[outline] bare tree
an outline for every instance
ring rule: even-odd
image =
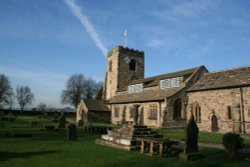
[[[97,82],[91,78],[87,79],[89,80],[86,80],[85,88],[86,92],[86,99],[91,99],[96,98],[97,93],[101,88],[103,84],[101,83],[103,82]]]
[[[41,103],[37,106],[38,110],[42,111],[45,111],[47,106],[46,105],[45,103]]]
[[[12,99],[13,93],[10,81],[9,80],[4,74],[0,74],[0,107],[12,103]]]
[[[66,89],[62,91],[61,98],[61,102],[64,104],[68,104],[72,105],[76,108],[79,103],[81,99],[85,97],[85,91],[84,87],[85,87],[86,80],[84,76],[85,75],[79,74],[74,74],[76,75],[72,75],[67,81],[66,85]]]
[[[74,74],[76,75],[72,75],[67,81],[65,90],[62,91],[61,98],[61,102],[64,104],[68,104],[73,106],[76,108],[79,103],[81,99],[92,99],[95,97],[96,93],[100,87],[100,83],[98,83],[94,80],[90,78],[86,79],[83,74]]]
[[[32,102],[34,99],[34,95],[31,91],[31,89],[27,86],[19,86],[21,87],[17,87],[16,90],[16,97],[18,102],[20,106],[21,111],[23,111],[24,107],[28,104],[32,104]]]

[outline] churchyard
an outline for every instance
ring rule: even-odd
[[[48,166],[68,166],[72,167],[77,166],[103,167],[108,166],[117,166],[121,167],[126,166],[134,167],[143,166],[147,167],[155,166],[159,167],[164,166],[233,166],[249,166],[250,154],[241,154],[239,159],[230,159],[223,149],[219,149],[199,147],[200,152],[206,157],[195,161],[188,161],[178,160],[178,156],[165,157],[151,156],[142,154],[138,151],[130,151],[122,150],[95,144],[95,139],[100,138],[100,134],[86,134],[83,127],[77,127],[77,141],[67,141],[67,128],[58,129],[58,123],[54,122],[51,117],[43,118],[38,118],[38,116],[22,116],[20,115],[15,118],[15,121],[4,121],[5,126],[0,128],[0,166],[10,166],[14,167],[19,166],[35,166],[39,167]],[[212,133],[200,132],[199,137],[199,142],[208,143],[214,143],[221,144],[222,135],[218,133]],[[185,138],[184,130],[158,130],[166,137],[181,140]],[[11,132],[27,134],[31,135],[23,138],[8,137],[5,135]],[[50,126],[55,126],[55,130],[48,131],[44,131],[45,125]],[[245,139],[245,143],[248,148],[250,145],[250,139]],[[113,128],[117,128],[117,126],[109,125],[105,125]],[[104,124],[97,124],[93,123],[93,125],[99,125],[104,126]]]

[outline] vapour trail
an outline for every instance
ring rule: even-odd
[[[89,34],[94,41],[96,45],[101,51],[104,56],[106,56],[108,51],[107,49],[102,42],[99,37],[99,36],[95,30],[93,26],[88,19],[86,15],[84,15],[81,9],[81,7],[76,4],[74,0],[64,0],[64,1],[71,10],[74,16],[80,21],[82,25]]]

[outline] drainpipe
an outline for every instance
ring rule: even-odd
[[[242,133],[245,134],[246,133],[245,130],[245,120],[244,109],[244,105],[243,90],[241,86],[240,88],[241,102],[241,108],[242,122]]]

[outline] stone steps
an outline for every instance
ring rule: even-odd
[[[112,147],[128,150],[131,150],[137,148],[137,145],[136,138],[141,137],[153,137],[157,138],[164,137],[156,131],[153,130],[144,125],[133,125],[129,124],[129,125],[126,124],[121,127],[122,128],[111,130],[113,131],[108,131],[108,134],[106,135],[102,135],[102,138],[96,140],[96,143],[109,146]]]

